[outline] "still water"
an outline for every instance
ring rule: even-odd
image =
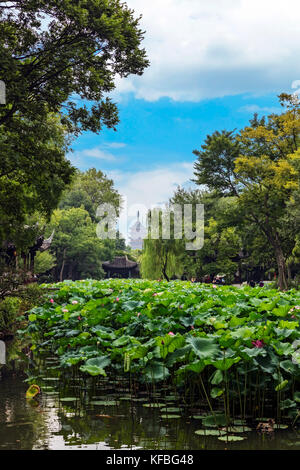
[[[20,377],[10,377],[0,380],[0,450],[55,450],[80,449],[99,450],[122,449],[181,450],[221,449],[276,450],[291,449],[300,450],[300,429],[277,430],[270,434],[260,434],[255,430],[246,433],[246,439],[240,442],[220,442],[216,436],[200,436],[194,433],[201,427],[201,421],[191,417],[188,412],[175,419],[163,418],[159,408],[149,408],[144,406],[150,398],[141,396],[133,400],[121,389],[114,392],[103,389],[101,395],[93,396],[77,393],[80,387],[75,381],[67,390],[61,387],[55,378],[48,378],[38,399],[29,401],[24,397],[28,386]],[[109,398],[110,404],[102,404]]]

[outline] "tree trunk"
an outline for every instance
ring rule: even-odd
[[[280,290],[288,290],[287,273],[287,267],[284,255],[278,233],[275,230],[275,234],[269,223],[269,219],[267,216],[263,224],[259,222],[258,218],[252,214],[254,220],[259,226],[262,231],[266,236],[269,242],[273,248],[275,254],[278,270],[278,283]]]
[[[287,268],[284,256],[282,251],[281,246],[280,246],[276,244],[275,249],[275,253],[278,269],[278,283],[280,290],[287,290],[288,288],[287,275]]]
[[[63,280],[63,274],[65,263],[66,258],[65,257],[66,251],[66,247],[63,252],[63,260],[61,269],[60,274],[60,282],[64,281]]]
[[[289,283],[292,279],[291,265],[289,264],[287,267],[288,282],[289,280]]]
[[[168,258],[167,254],[165,260],[165,261],[163,265],[162,270],[163,275],[167,281],[168,282],[169,282],[169,278],[166,272]]]

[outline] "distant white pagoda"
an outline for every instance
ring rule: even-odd
[[[137,213],[137,219],[133,226],[131,227],[130,232],[130,239],[129,244],[132,249],[137,249],[142,250],[143,248],[143,244],[144,238],[148,237],[147,236],[147,232],[146,228],[142,225],[139,219],[139,210]]]

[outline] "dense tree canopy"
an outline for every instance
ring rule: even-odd
[[[102,268],[102,262],[111,256],[114,246],[113,241],[109,240],[103,241],[97,238],[95,227],[87,211],[82,208],[71,208],[67,210],[55,210],[52,216],[48,229],[52,230],[55,229],[55,236],[51,248],[57,259],[56,276],[59,280],[68,279],[80,279],[88,277],[98,279],[104,277],[104,272]]]
[[[14,126],[10,126],[10,131],[4,132],[4,126],[0,126],[0,213],[1,220],[0,240],[16,241],[17,233],[24,225],[26,218],[38,211],[42,214],[49,217],[53,209],[57,206],[61,194],[64,189],[71,181],[74,169],[65,156],[66,149],[68,144],[66,137],[65,130],[57,116],[48,114],[43,121],[23,119],[19,118],[14,120]]]
[[[188,253],[185,248],[185,237],[181,240],[165,240],[161,237],[157,240],[147,240],[142,258],[142,272],[146,277],[155,278],[159,273],[166,278],[174,276],[203,279],[209,275],[211,279],[218,273],[226,274],[226,278],[230,283],[234,280],[248,280],[254,275],[258,280],[264,277],[273,277],[277,272],[279,288],[286,289],[290,280],[299,272],[300,252],[300,214],[299,210],[300,194],[300,153],[299,149],[300,115],[300,104],[294,96],[282,94],[279,98],[283,108],[283,113],[259,119],[256,115],[250,121],[249,125],[240,131],[217,131],[207,137],[200,149],[193,152],[197,157],[194,167],[194,181],[200,188],[188,191],[179,187],[170,201],[170,205],[203,204],[205,208],[205,236],[203,249]],[[168,260],[167,265],[168,271],[163,272],[164,260]]]
[[[29,220],[36,216],[46,222],[62,197],[61,208],[84,207],[94,222],[96,206],[101,202],[110,202],[119,207],[119,196],[112,188],[112,183],[100,171],[92,170],[84,175],[78,172],[74,180],[75,170],[65,156],[70,149],[72,140],[81,132],[88,130],[98,133],[105,126],[115,129],[118,122],[117,107],[108,96],[115,87],[115,79],[132,74],[142,74],[148,63],[145,52],[141,45],[144,33],[139,27],[140,18],[120,0],[50,0],[14,0],[10,2],[0,1],[0,78],[6,85],[6,103],[0,105],[0,247],[8,241],[16,243],[20,249],[26,250],[28,243],[22,247],[22,233]],[[65,191],[72,181],[72,191],[66,195]]]
[[[299,103],[294,96],[282,94],[279,98],[281,103],[285,108],[284,112],[280,115],[273,114],[266,119],[258,120],[256,116],[245,129],[235,136],[230,133],[216,133],[207,138],[207,143],[202,146],[202,151],[196,152],[198,159],[195,165],[195,181],[199,184],[203,184],[206,178],[210,189],[220,190],[224,196],[228,194],[234,194],[238,199],[238,208],[246,225],[250,226],[255,224],[272,248],[276,260],[280,287],[287,288],[287,260],[290,256],[295,246],[295,237],[299,228],[295,220],[288,217],[288,206],[295,191],[299,190],[299,150],[300,112]],[[285,229],[289,223],[289,230]]]
[[[116,213],[118,213],[122,202],[120,195],[114,187],[114,182],[99,170],[92,168],[84,172],[77,171],[71,186],[66,190],[61,199],[59,206],[60,209],[65,209],[73,207],[79,207],[83,206],[88,212],[94,222],[96,218],[97,207],[102,204],[108,203],[114,206]]]
[[[141,74],[148,63],[145,52],[141,47],[143,33],[139,27],[139,17],[135,17],[134,12],[119,0],[81,0],[76,2],[69,0],[18,0],[13,2],[0,1],[0,77],[6,84],[6,96],[7,106],[0,109],[0,123],[9,126],[17,115],[25,116],[29,119],[46,116],[48,112],[60,113],[69,130],[76,133],[85,130],[100,131],[103,124],[114,128],[118,122],[117,108],[106,95],[114,89],[116,76],[126,76],[130,74]]]

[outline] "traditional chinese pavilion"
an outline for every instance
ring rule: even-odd
[[[38,237],[35,241],[34,245],[29,248],[26,252],[21,252],[21,257],[23,261],[23,266],[24,272],[27,272],[33,275],[34,273],[34,259],[38,251],[42,252],[47,250],[50,248],[54,235],[54,229],[49,238],[45,239],[42,235]],[[0,250],[0,256],[4,258],[6,264],[18,268],[17,251],[15,244],[11,242],[4,242]],[[24,227],[26,230],[27,226]]]
[[[130,260],[125,256],[117,256],[114,260],[110,261],[103,262],[102,265],[103,268],[106,273],[106,278],[139,278],[139,267],[138,263]]]

